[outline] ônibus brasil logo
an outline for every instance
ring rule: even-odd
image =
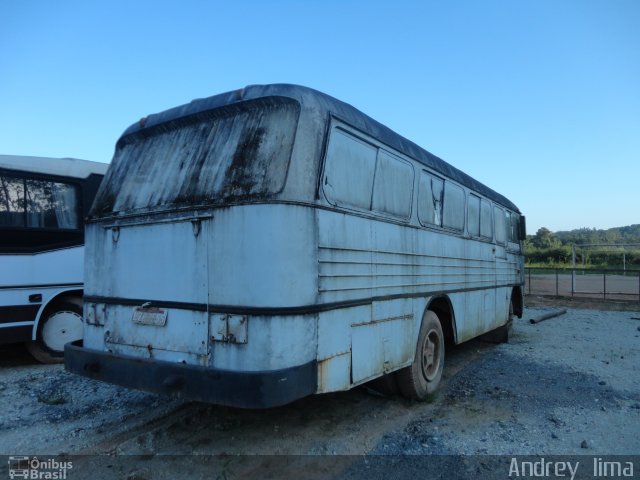
[[[10,456],[8,460],[9,466],[9,476],[11,480],[16,478],[37,480],[63,480],[67,479],[67,471],[73,468],[71,461],[61,461],[54,459],[39,460],[37,457],[21,456]]]

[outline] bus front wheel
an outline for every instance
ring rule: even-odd
[[[49,364],[62,362],[64,353],[64,345],[69,342],[81,339],[83,326],[81,307],[73,303],[65,302],[60,302],[52,305],[45,310],[39,324],[35,341],[27,344],[27,348],[32,356],[41,363]]]
[[[440,382],[444,365],[444,356],[445,350],[443,330],[438,317],[433,311],[428,310],[423,317],[413,364],[397,371],[397,380],[401,393],[408,398],[418,400],[428,400],[435,394]]]

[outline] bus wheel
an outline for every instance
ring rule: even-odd
[[[398,371],[396,375],[399,388],[405,397],[417,400],[428,400],[434,395],[440,382],[444,365],[444,337],[441,325],[437,315],[432,311],[428,310],[423,317],[413,364]]]
[[[33,357],[41,363],[60,363],[63,361],[64,349],[64,345],[69,342],[81,339],[83,330],[82,311],[81,307],[75,304],[66,302],[61,302],[52,305],[45,310],[39,324],[35,342],[27,343],[27,348]]]

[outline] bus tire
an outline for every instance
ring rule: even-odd
[[[82,338],[83,321],[82,318],[82,309],[78,304],[67,302],[57,302],[48,307],[44,312],[39,323],[35,341],[27,343],[27,349],[34,358],[44,364],[62,363],[64,354],[64,345],[69,342],[77,340]]]
[[[437,391],[441,378],[444,365],[445,344],[443,330],[439,319],[435,312],[427,310],[423,316],[413,364],[398,371],[396,375],[398,386],[402,394],[407,398],[422,401],[431,399]]]
[[[508,342],[513,330],[513,326],[514,310],[513,300],[510,300],[508,315],[507,322],[503,327],[503,336],[502,343],[508,343]]]

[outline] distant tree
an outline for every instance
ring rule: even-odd
[[[580,245],[589,244],[640,244],[640,224],[601,230],[593,228],[582,228],[569,231],[559,231],[554,233],[543,227],[538,230],[535,235],[528,235],[524,245],[525,260],[528,264],[547,265],[568,265],[571,261],[572,244]],[[580,262],[588,266],[601,268],[612,267],[620,268],[622,260],[622,248],[613,246],[596,249],[579,249]],[[627,269],[640,268],[640,247],[625,247]]]
[[[536,233],[531,240],[531,242],[535,247],[540,248],[555,248],[560,246],[560,241],[556,237],[550,230],[545,227],[541,227]]]

